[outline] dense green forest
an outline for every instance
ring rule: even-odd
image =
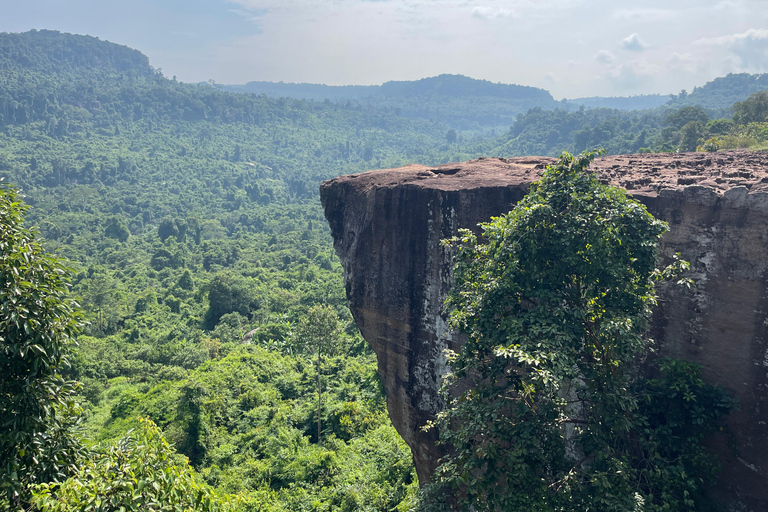
[[[649,110],[577,109],[557,104],[546,91],[445,76],[414,83],[391,82],[377,101],[318,101],[231,92],[210,84],[187,84],[162,76],[141,52],[94,38],[34,30],[23,34],[0,33],[0,178],[18,189],[29,206],[24,226],[37,226],[45,249],[68,261],[71,291],[82,307],[84,324],[63,377],[81,382],[75,396],[82,420],[77,426],[91,462],[79,469],[97,476],[131,446],[164,439],[147,458],[210,498],[252,510],[407,510],[415,500],[417,484],[409,451],[389,422],[373,354],[361,337],[346,306],[341,271],[318,200],[319,181],[338,175],[412,163],[431,165],[481,156],[551,155],[603,146],[611,153],[753,146],[766,140],[764,98],[745,85],[730,112],[715,101],[698,106],[669,104]],[[485,136],[501,126],[510,130],[497,137]],[[706,97],[708,84],[687,96]],[[125,463],[138,472],[138,458]],[[318,388],[322,399],[318,429]],[[720,80],[743,80],[738,74]]]
[[[23,190],[24,200],[32,206],[26,222],[38,225],[47,249],[67,259],[74,270],[71,280],[87,321],[67,377],[81,381],[82,429],[90,443],[116,443],[148,416],[189,460],[205,483],[277,510],[328,509],[335,508],[389,510],[413,494],[415,480],[409,451],[389,423],[373,354],[361,339],[346,308],[341,273],[316,193],[320,180],[377,166],[396,166],[416,160],[428,163],[468,157],[447,144],[443,125],[366,108],[234,94],[205,85],[190,85],[163,78],[139,52],[91,38],[43,31],[24,34],[3,34],[0,152],[0,175]],[[329,341],[321,350],[322,444],[317,439],[317,330],[322,326]]]

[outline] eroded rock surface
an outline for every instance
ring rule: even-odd
[[[694,294],[673,287],[665,287],[652,326],[660,354],[685,358],[703,365],[705,378],[723,385],[740,401],[741,408],[727,420],[741,451],[734,456],[723,437],[712,442],[725,464],[718,495],[742,510],[768,511],[768,273],[768,154],[742,151],[703,154],[657,154],[602,157],[592,165],[602,181],[621,186],[646,205],[653,214],[671,224],[659,250],[665,258],[679,251],[692,265],[693,277],[698,286]],[[526,194],[528,186],[553,159],[541,157],[481,159],[433,168],[417,165],[339,177],[321,184],[321,198],[344,269],[347,295],[353,315],[363,335],[376,352],[393,424],[411,447],[421,483],[428,481],[442,453],[434,432],[420,429],[442,407],[437,392],[445,369],[444,348],[458,349],[459,342],[448,332],[441,306],[451,285],[451,254],[439,241],[455,234],[460,227],[476,229],[477,224],[507,211]]]

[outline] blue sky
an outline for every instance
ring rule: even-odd
[[[347,84],[379,84],[389,80],[411,80],[444,73],[455,73],[498,82],[537,86],[550,90],[556,98],[580,96],[678,92],[731,72],[768,72],[768,0],[679,0],[632,2],[600,0],[182,0],[0,0],[0,31],[17,32],[35,28],[87,34],[136,48],[149,56],[151,64],[168,76],[191,82],[212,80],[230,84],[257,80]]]

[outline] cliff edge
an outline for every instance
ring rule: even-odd
[[[662,259],[679,252],[690,262],[697,289],[693,294],[672,286],[662,287],[651,330],[659,354],[683,358],[703,365],[705,379],[724,385],[740,402],[740,410],[732,413],[727,421],[738,445],[738,454],[731,451],[724,436],[711,442],[725,464],[716,496],[744,510],[768,511],[768,239],[768,153],[735,151],[711,153],[623,155],[597,158],[591,167],[602,181],[625,188],[659,218],[671,224],[659,247]],[[441,307],[452,282],[450,249],[440,245],[440,240],[453,236],[460,227],[475,229],[479,223],[506,212],[527,193],[528,187],[554,158],[526,157],[508,159],[486,158],[434,167],[416,165],[338,177],[321,184],[321,199],[344,270],[349,307],[363,335],[377,353],[379,372],[386,388],[388,409],[393,423],[412,450],[420,482],[428,481],[442,453],[435,430],[424,432],[420,428],[441,409],[438,391],[445,369],[444,348],[458,349],[460,341],[449,333]]]

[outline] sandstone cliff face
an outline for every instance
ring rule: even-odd
[[[624,187],[671,227],[659,248],[664,257],[679,252],[691,263],[697,290],[691,294],[670,286],[661,290],[661,301],[652,328],[660,352],[703,364],[705,377],[726,387],[740,402],[741,410],[731,414],[728,421],[741,450],[734,456],[721,438],[712,442],[725,464],[719,495],[743,510],[768,511],[768,256],[768,154],[744,152],[701,154],[616,156],[597,159],[593,165],[601,180]],[[477,224],[507,211],[526,194],[528,186],[553,159],[539,158],[483,159],[431,168],[417,165],[335,178],[321,184],[321,198],[344,269],[349,305],[363,335],[376,352],[392,421],[412,450],[420,482],[428,481],[442,454],[434,431],[424,432],[420,429],[442,407],[437,392],[445,369],[444,348],[458,349],[459,343],[447,329],[441,306],[452,282],[450,253],[439,241],[455,234],[460,227],[476,228]]]

